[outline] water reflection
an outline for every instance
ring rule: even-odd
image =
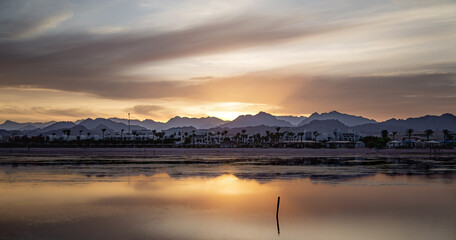
[[[205,156],[197,157],[145,157],[141,158],[89,157],[78,156],[64,157],[10,156],[5,158],[0,157],[0,171],[6,173],[6,179],[0,179],[0,181],[25,181],[28,177],[27,173],[17,179],[13,178],[19,172],[34,172],[34,176],[40,171],[39,181],[53,181],[53,174],[57,177],[64,175],[77,175],[76,181],[117,181],[132,176],[151,176],[162,173],[166,173],[173,178],[183,178],[200,177],[213,178],[224,175],[232,175],[240,179],[252,179],[264,183],[278,179],[287,180],[307,178],[316,183],[320,182],[336,184],[375,175],[379,173],[392,176],[413,175],[423,176],[431,181],[451,181],[456,174],[456,158],[448,157],[435,158],[415,157],[377,157],[373,158],[349,157],[262,157],[213,158]]]
[[[149,175],[112,175],[108,177],[85,176],[80,168],[72,173],[72,169],[53,171],[28,167],[0,173],[0,239],[277,239],[278,231],[281,239],[453,239],[456,235],[456,181],[441,174],[433,177],[439,181],[430,181],[424,176],[391,176],[384,174],[372,174],[338,182],[325,181],[315,182],[312,178],[272,179],[264,181],[238,177],[234,174],[225,174],[218,176],[184,176],[176,177],[163,169],[162,173],[155,172]],[[280,211],[280,230],[278,216],[273,221],[277,208],[277,196],[281,196]],[[335,169],[313,169],[318,172],[332,173]],[[336,170],[340,174],[344,173],[344,168]],[[90,166],[86,171],[95,171]]]

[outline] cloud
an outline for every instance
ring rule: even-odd
[[[373,76],[360,76],[354,77],[332,76],[326,76],[314,77],[307,81],[303,81],[301,86],[288,96],[280,105],[284,107],[285,111],[291,112],[302,111],[300,112],[329,111],[335,109],[352,113],[363,114],[367,113],[371,116],[378,119],[384,119],[388,116],[398,116],[403,117],[445,113],[456,109],[456,94],[456,73],[437,73],[435,74],[421,74]]]
[[[275,44],[341,30],[350,27],[343,24],[326,24],[315,26],[300,26],[293,23],[293,18],[274,20],[247,17],[238,19],[220,22],[174,32],[156,34],[146,33],[130,33],[112,34],[105,36],[97,36],[86,34],[75,34],[44,37],[27,41],[0,43],[0,70],[2,74],[1,86],[29,86],[61,90],[92,93],[103,97],[120,98],[144,98],[143,91],[137,93],[131,89],[145,89],[152,90],[150,96],[174,93],[160,91],[162,86],[173,89],[178,87],[171,83],[161,82],[151,76],[139,78],[134,76],[126,75],[125,71],[142,64],[155,62],[164,60],[258,46],[268,44]]]
[[[324,11],[330,2],[302,6],[296,1],[268,5],[266,14],[252,1],[255,11],[234,11],[235,15],[227,16],[195,26],[193,21],[181,27],[166,29],[168,16],[160,22],[166,28],[132,30],[130,23],[112,21],[110,17],[92,20],[101,21],[82,28],[84,21],[74,19],[85,15],[77,9],[91,9],[90,17],[97,16],[100,12],[89,7],[71,8],[61,1],[47,0],[43,2],[22,1],[1,1],[0,6],[0,37],[8,41],[0,41],[0,87],[53,89],[86,94],[95,99],[123,100],[122,111],[135,101],[136,106],[128,110],[141,115],[164,114],[178,108],[146,104],[160,102],[143,100],[172,100],[191,103],[203,102],[214,103],[232,102],[275,107],[284,114],[298,114],[337,109],[354,113],[373,112],[380,114],[390,111],[400,113],[410,110],[410,112],[442,111],[454,108],[454,73],[455,59],[452,53],[454,36],[454,17],[451,11],[455,4],[447,3],[428,7],[420,4],[411,8],[408,3],[400,2],[402,7],[366,2],[357,11],[347,11],[358,5],[358,1],[343,3]],[[33,110],[28,106],[27,111],[42,114],[74,115],[78,109],[62,109],[54,107]],[[271,58],[268,67],[277,68],[276,63],[284,68],[252,73],[253,65],[262,65],[261,58]],[[166,77],[179,73],[181,66],[192,68],[194,73],[172,81]],[[50,32],[70,17],[75,10],[70,30],[60,28]],[[240,73],[225,65],[229,60],[244,67]],[[197,59],[207,63],[195,68],[191,60]],[[111,3],[95,3],[107,12],[117,8],[102,8]],[[229,74],[218,74],[217,69],[227,67]],[[217,55],[223,61],[212,61],[206,57]],[[286,5],[278,11],[273,5]],[[127,12],[121,19],[128,19],[131,12]],[[151,69],[142,75],[137,70]],[[231,53],[235,56],[231,59],[223,59]],[[251,61],[237,61],[245,56]],[[204,71],[206,66],[216,71]],[[281,58],[282,53],[293,53]]]
[[[157,115],[157,112],[159,112],[165,109],[164,107],[156,105],[137,105],[132,108],[126,110],[128,111],[132,111],[133,113],[145,116]]]
[[[44,3],[39,3],[36,1],[12,0],[8,0],[0,2],[0,40],[12,40],[32,38],[50,29],[57,27],[62,22],[72,17],[73,15],[72,11],[67,10],[63,1],[57,2],[52,2],[53,7],[49,7]]]
[[[0,39],[4,39],[8,40],[13,39],[21,39],[30,38],[36,36],[45,31],[49,29],[54,28],[60,23],[66,20],[73,15],[69,12],[65,12],[57,15],[47,17],[39,19],[24,19],[20,21],[0,21],[1,28],[0,29]]]
[[[27,116],[31,115],[36,116],[56,118],[76,117],[78,118],[82,116],[91,117],[97,115],[93,111],[87,108],[54,108],[36,107],[6,106],[0,106],[0,114],[3,114],[11,116]]]

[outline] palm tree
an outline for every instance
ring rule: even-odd
[[[188,132],[184,132],[183,137],[184,135],[184,144],[188,136]]]
[[[410,128],[411,129],[407,129],[406,131],[406,135],[408,136],[409,142],[411,139],[411,137],[414,131],[414,130]]]
[[[104,132],[106,132],[106,128],[102,128],[101,131],[103,138],[104,141]]]
[[[450,134],[449,130],[445,129],[443,130],[444,140],[444,141],[448,140]]]
[[[389,134],[388,130],[382,130],[381,132],[382,138],[387,138],[388,136],[388,132]]]
[[[277,142],[279,142],[280,134],[279,133],[281,128],[279,127],[274,128],[276,129],[276,134]]]
[[[425,130],[425,134],[427,139],[428,142],[430,137],[434,132],[434,131],[430,129],[426,129],[428,130]]]
[[[121,129],[121,137],[120,135],[121,139],[120,139],[122,142],[123,138],[123,133],[125,129]]]
[[[153,139],[155,142],[156,130],[152,130],[153,135]]]
[[[91,149],[91,141],[90,137],[91,133],[89,132],[87,132],[87,137],[89,141],[89,146]]]
[[[320,134],[319,135],[318,131],[313,131],[313,132],[315,143],[317,143],[317,138]]]
[[[227,136],[228,131],[226,129],[225,131],[224,129],[223,134],[224,138],[223,136],[223,140],[224,142]]]
[[[392,134],[393,140],[395,140],[395,136],[397,135],[397,131],[393,131]]]
[[[242,132],[242,142],[245,143],[246,136],[245,132],[246,134],[246,130],[244,129],[240,132]]]
[[[266,131],[265,134],[266,132],[266,141],[270,141],[270,131]]]
[[[67,137],[67,142],[68,142],[71,131],[72,130],[67,129],[65,130],[63,130],[63,132]]]
[[[158,140],[162,140],[162,144],[164,144],[164,137],[165,133],[163,132],[158,132],[157,135],[157,137],[160,139]]]
[[[239,143],[239,138],[240,140],[241,133],[238,132],[235,136],[236,140],[236,143]]]
[[[302,143],[304,134],[304,132],[299,132],[298,134],[300,138],[301,143]]]

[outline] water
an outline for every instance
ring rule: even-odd
[[[437,160],[422,159],[413,163],[395,160],[386,164],[382,159],[376,164],[336,164],[308,159],[294,160],[249,159],[222,161],[215,159],[196,160],[163,158],[157,159],[131,159],[126,162],[118,162],[92,158],[90,164],[82,164],[88,159],[62,158],[3,158],[0,165],[0,239],[216,239],[434,239],[456,239],[456,188],[454,160]],[[277,196],[281,197],[278,224],[276,218]],[[367,160],[351,159],[346,162],[364,162]]]

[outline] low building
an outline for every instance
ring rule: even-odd
[[[386,145],[387,148],[399,148],[403,146],[403,142],[396,140],[392,140],[394,141],[389,141]]]
[[[329,148],[355,148],[356,144],[356,142],[350,141],[330,141],[326,143],[326,147]]]

